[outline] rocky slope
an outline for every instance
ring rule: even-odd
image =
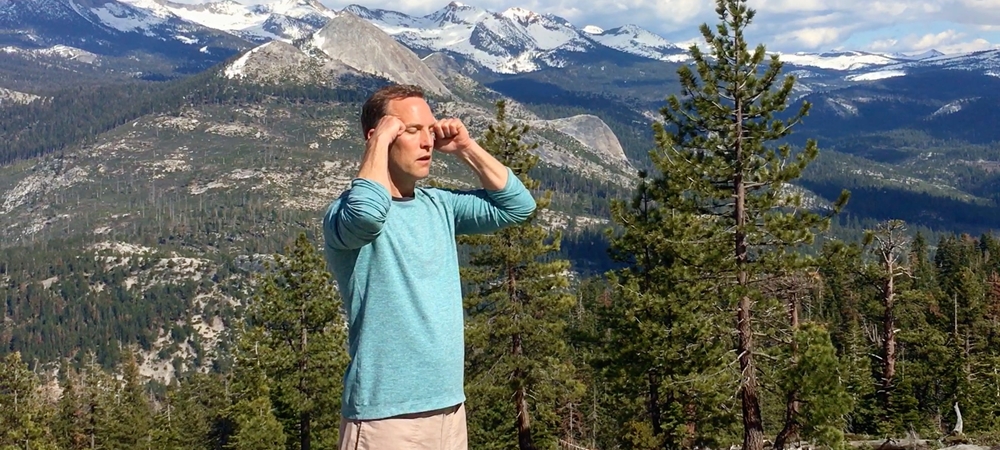
[[[36,95],[15,91],[3,88],[0,88],[0,107],[8,106],[14,104],[27,104],[39,99],[40,97]]]
[[[271,41],[245,53],[225,68],[223,74],[229,78],[271,84],[289,83],[327,85],[335,85],[344,77],[350,75],[360,75],[360,72],[339,61],[328,58],[319,58],[311,57],[295,46],[281,41]]]
[[[451,92],[420,59],[414,52],[397,42],[377,27],[349,12],[344,11],[300,45],[307,52],[313,54],[323,54],[330,58],[341,62],[360,71],[384,77],[399,83],[414,84],[422,86],[428,91],[439,95],[450,96]]]

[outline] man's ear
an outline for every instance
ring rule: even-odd
[[[373,127],[366,132],[365,139],[366,141],[371,139],[372,136],[375,130]]]

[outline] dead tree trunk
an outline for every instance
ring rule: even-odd
[[[514,397],[516,414],[516,425],[518,437],[519,450],[535,450],[535,446],[531,434],[531,422],[526,395],[525,388],[522,384],[516,388]],[[513,335],[512,344],[512,352],[515,356],[519,356],[523,354],[521,335],[517,333]],[[523,379],[525,375],[521,368],[517,368],[513,375],[515,379]]]
[[[896,325],[894,313],[896,290],[896,280],[901,276],[908,274],[909,270],[901,259],[909,242],[905,234],[905,224],[899,220],[893,220],[879,225],[874,232],[870,232],[866,238],[869,243],[873,240],[876,244],[873,250],[879,258],[882,270],[882,284],[880,288],[882,299],[883,313],[881,331],[881,343],[882,369],[879,392],[880,403],[886,413],[890,410],[891,396],[895,380],[896,364]]]
[[[300,335],[301,354],[299,364],[299,390],[304,396],[307,392],[307,386],[305,380],[305,376],[308,360],[307,343],[308,345],[308,335],[305,304],[300,306],[300,315],[301,337]],[[310,450],[311,446],[311,418],[310,411],[306,410],[300,412],[300,428],[299,433],[301,450]]]

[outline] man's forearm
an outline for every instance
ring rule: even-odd
[[[507,184],[508,168],[475,142],[470,147],[457,153],[456,156],[470,167],[479,179],[481,184],[485,189],[492,190],[499,190],[504,188]]]
[[[387,191],[391,191],[391,187],[388,169],[388,142],[382,142],[380,138],[377,138],[367,141],[365,152],[362,158],[357,178],[364,178],[378,183],[385,187]]]

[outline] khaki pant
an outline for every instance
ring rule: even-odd
[[[358,421],[341,418],[339,450],[468,450],[468,440],[464,403],[452,407],[426,412],[396,416],[384,419]]]

